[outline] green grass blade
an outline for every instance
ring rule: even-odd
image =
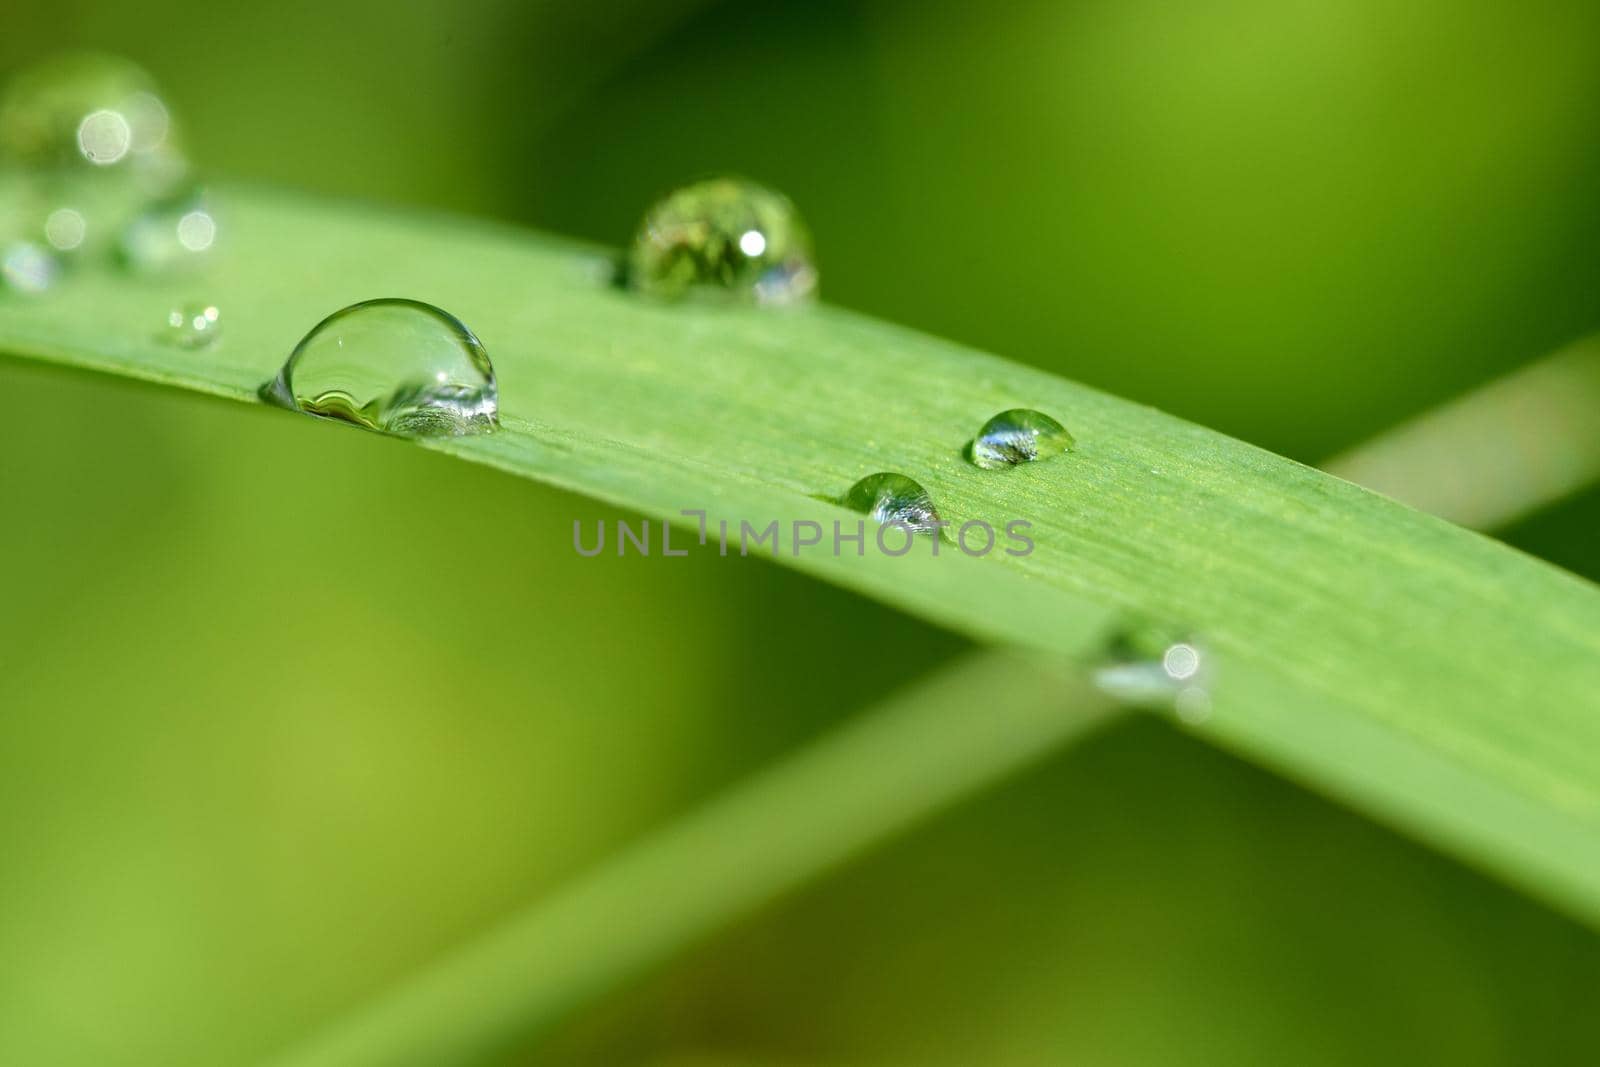
[[[410,981],[274,1061],[280,1067],[396,1067],[489,1061],[498,1049],[546,1028],[572,1010],[759,906],[977,791],[1099,724],[1117,709],[1104,697],[1073,678],[1016,655],[977,652],[900,692],[841,728],[619,854],[596,870],[422,972]]]
[[[1408,421],[1326,462],[1323,469],[1433,514],[1476,529],[1497,529],[1600,481],[1600,337],[1589,337]]]
[[[340,305],[387,294],[431,301],[459,315],[482,336],[500,369],[504,433],[426,445],[669,519],[702,507],[713,521],[854,520],[826,502],[868,471],[900,470],[925,484],[948,521],[1030,519],[1032,555],[865,557],[812,552],[779,560],[984,641],[1087,657],[1120,612],[1134,611],[1190,625],[1217,655],[1214,713],[1199,733],[1326,789],[1591,920],[1600,920],[1600,594],[1592,585],[1489,540],[1339,480],[1144,407],[1021,366],[831,308],[792,314],[653,304],[600,283],[601,253],[500,228],[234,191],[228,257],[204,281],[144,281],[85,271],[39,301],[0,301],[0,350],[251,400],[305,330]],[[978,471],[961,457],[968,438],[989,415],[1024,405],[1064,421],[1079,443],[1069,455],[1007,471]],[[156,339],[169,306],[197,298],[221,305],[227,334],[215,350],[184,351]],[[358,432],[302,419],[306,432]]]

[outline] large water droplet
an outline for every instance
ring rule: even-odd
[[[1047,415],[1031,409],[1011,409],[995,415],[985,423],[971,444],[970,454],[972,461],[981,468],[995,469],[1049,458],[1070,449],[1075,442],[1073,437],[1059,422]]]
[[[879,523],[900,523],[915,531],[937,533],[940,528],[940,518],[929,493],[917,482],[901,473],[881,472],[862,478],[848,490],[842,502],[848,508],[867,515]]]
[[[165,273],[194,268],[205,264],[216,245],[219,229],[215,214],[206,195],[192,190],[180,196],[164,199],[150,205],[128,224],[121,236],[118,247],[119,258],[124,265],[138,273]]]
[[[0,98],[0,158],[42,176],[97,172],[101,180],[125,185],[141,197],[162,194],[183,177],[188,166],[169,112],[152,78],[134,63],[116,57],[86,53],[70,53],[44,60],[13,75]]]
[[[13,241],[0,248],[0,278],[6,288],[19,293],[32,294],[42,293],[54,284],[60,273],[60,262],[45,248],[35,243],[26,241]]]
[[[276,379],[263,388],[262,398],[292,409],[391,433],[424,436],[450,436],[493,431],[497,423],[498,395],[494,370],[482,343],[463,323],[441,309],[418,301],[391,298],[361,302],[339,311],[316,326],[296,347]]]
[[[818,281],[809,234],[792,203],[782,194],[747,180],[723,177],[696,182],[674,191],[653,205],[643,220],[634,241],[629,263],[629,280],[632,287],[655,296],[673,299],[694,294],[717,295],[771,306],[800,303],[813,297]]]
[[[1093,677],[1097,686],[1117,699],[1131,705],[1168,708],[1176,712],[1179,718],[1194,725],[1207,720],[1211,711],[1210,685],[1214,674],[1213,655],[1187,633],[1177,628],[1148,622],[1130,623],[1113,636]]]
[[[180,347],[195,349],[207,346],[215,342],[220,335],[221,326],[219,309],[215,305],[187,304],[169,311],[163,338]]]

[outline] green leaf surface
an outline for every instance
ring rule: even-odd
[[[1600,921],[1600,597],[1592,585],[1489,540],[1315,471],[1158,412],[1012,363],[829,307],[789,313],[645,301],[606,284],[607,253],[481,223],[397,215],[237,189],[225,190],[229,246],[207,276],[152,281],[85,269],[40,299],[0,301],[0,350],[250,400],[304,332],[332,310],[360,300],[395,295],[436,303],[461,317],[483,339],[500,372],[502,432],[424,445],[639,510],[692,528],[683,509],[703,509],[711,522],[854,524],[856,516],[826,502],[871,471],[902,471],[924,484],[949,522],[1029,520],[1034,552],[968,558],[947,541],[935,559],[928,541],[904,557],[833,555],[830,543],[779,560],[979,639],[1091,662],[1117,621],[1132,612],[1190,627],[1216,656],[1212,714],[1198,733],[1292,774],[1588,918]],[[962,451],[987,417],[1013,407],[1037,408],[1065,423],[1078,442],[1071,454],[1005,471],[977,470]],[[158,337],[168,309],[196,299],[222,308],[225,335],[213,349],[185,351]],[[358,432],[305,419],[305,432]],[[565,544],[529,545],[529,551],[573,551]]]

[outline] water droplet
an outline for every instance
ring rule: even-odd
[[[181,180],[188,167],[168,111],[152,78],[134,63],[116,57],[75,52],[44,60],[13,75],[0,99],[0,158],[40,175],[101,171],[100,180],[125,184],[133,192],[144,197],[159,195]]]
[[[183,195],[156,202],[139,214],[122,233],[118,249],[120,261],[138,273],[165,273],[194,268],[205,264],[217,241],[219,228],[216,217],[207,197],[200,191],[190,191]]]
[[[71,252],[82,246],[87,235],[88,223],[83,213],[73,207],[61,207],[51,212],[46,218],[44,225],[44,233],[50,245],[60,252]]]
[[[940,519],[930,495],[920,484],[905,475],[891,472],[880,472],[863,477],[849,489],[842,501],[844,506],[868,516],[879,523],[897,522],[915,531],[938,533]]]
[[[0,237],[34,242],[54,251],[64,264],[88,254],[107,250],[117,230],[134,211],[123,193],[93,180],[59,176],[44,178],[24,171],[11,171],[0,175]]]
[[[809,233],[791,202],[782,194],[747,180],[725,177],[699,181],[672,192],[652,206],[640,226],[630,255],[629,280],[634,288],[655,296],[673,299],[693,294],[717,295],[769,306],[801,303],[814,296],[818,281]]]
[[[220,334],[220,312],[215,305],[187,304],[169,312],[163,337],[170,342],[181,347],[193,349],[207,346],[215,342]]]
[[[84,158],[95,166],[107,166],[120,162],[130,150],[133,137],[132,127],[125,116],[117,111],[102,109],[90,113],[82,121],[78,130],[78,139],[80,151]]]
[[[973,463],[984,469],[995,469],[1049,458],[1070,449],[1075,442],[1073,437],[1059,422],[1047,415],[1031,409],[1011,409],[995,415],[985,423],[971,444],[970,457]]]
[[[45,248],[35,243],[26,241],[14,241],[0,248],[0,277],[8,289],[25,294],[42,293],[54,284],[60,273],[60,262]]]
[[[463,323],[437,307],[407,299],[379,299],[351,305],[320,322],[295,348],[277,378],[262,389],[263,399],[292,409],[396,434],[446,436],[491,432],[497,424],[498,394],[494,370],[482,343]]]
[[[182,182],[189,168],[168,111],[148,73],[126,60],[96,54],[66,54],[42,61],[15,74],[0,93],[0,163],[11,170],[25,192],[18,202],[15,237],[46,244],[67,258],[106,252],[131,219],[153,200],[168,194]]]
[[[1101,664],[1094,671],[1094,682],[1104,691],[1128,705],[1171,708],[1184,721],[1195,725],[1209,718],[1211,711],[1210,688],[1214,667],[1212,654],[1187,634],[1178,629],[1140,621],[1126,626],[1110,640]]]

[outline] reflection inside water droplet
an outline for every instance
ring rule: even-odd
[[[740,238],[739,243],[740,250],[747,256],[756,257],[762,255],[766,248],[767,242],[765,236],[757,230],[746,231]]]
[[[941,520],[930,495],[919,483],[901,473],[879,472],[863,478],[850,487],[842,501],[844,506],[866,515],[879,523],[898,523],[918,532],[939,532]]]
[[[498,388],[493,368],[482,344],[464,324],[443,310],[417,301],[390,298],[363,302],[339,311],[316,326],[296,347],[277,378],[262,389],[263,399],[299,411],[391,433],[424,436],[449,436],[491,432],[498,423]]]
[[[1046,459],[1067,451],[1075,444],[1074,438],[1059,422],[1047,415],[1031,409],[1011,409],[995,415],[984,424],[970,446],[970,459],[980,468],[995,469]]]
[[[640,225],[630,254],[629,281],[633,288],[657,297],[676,298],[692,295],[712,295],[770,305],[796,304],[814,297],[817,281],[810,236],[791,202],[780,193],[744,179],[722,177],[696,182],[676,190],[653,205]]]

